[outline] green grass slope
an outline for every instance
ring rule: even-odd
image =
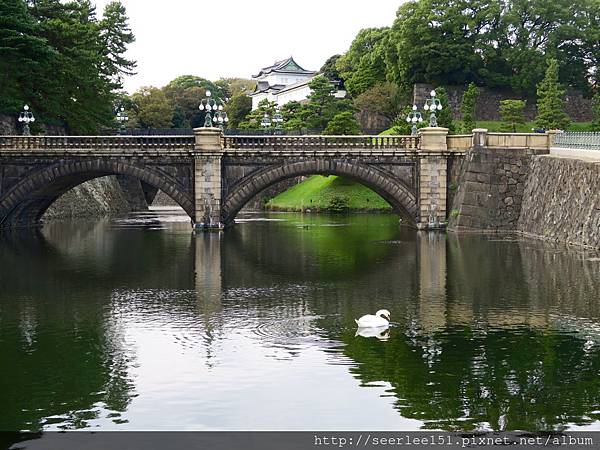
[[[313,211],[322,211],[341,212],[345,210],[378,211],[392,211],[391,206],[380,196],[362,184],[337,176],[324,176],[316,175],[278,195],[266,204],[266,208],[272,210],[301,211],[309,209]]]

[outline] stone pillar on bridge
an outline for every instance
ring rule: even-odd
[[[194,181],[195,203],[195,228],[204,229],[220,229],[224,227],[221,221],[222,180],[221,176],[222,164],[222,155],[221,132],[220,128],[198,128],[194,130],[195,140]]]
[[[420,129],[419,162],[419,178],[418,195],[419,209],[416,226],[420,229],[437,229],[445,227],[447,216],[447,174],[448,170],[447,151],[447,142],[448,128],[428,127]]]

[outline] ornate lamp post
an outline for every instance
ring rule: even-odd
[[[212,120],[218,126],[222,131],[229,121],[229,119],[227,113],[223,110],[223,105],[219,105],[218,108],[217,113],[216,111]]]
[[[29,111],[29,106],[25,105],[23,109],[24,109],[20,114],[18,120],[20,122],[24,124],[23,127],[23,135],[26,136],[31,136],[29,124],[35,122],[35,118],[32,112]]]
[[[209,128],[212,127],[213,117],[212,119],[211,110],[216,112],[219,108],[215,99],[211,98],[212,94],[210,90],[206,90],[206,98],[202,99],[201,103],[199,106],[199,111],[206,111],[204,126]]]
[[[412,123],[412,126],[411,135],[415,136],[418,134],[418,130],[417,123],[421,123],[423,122],[423,118],[421,113],[417,111],[417,106],[413,105],[412,109],[407,116],[406,120],[408,124]]]
[[[442,110],[442,105],[440,100],[436,98],[436,93],[434,89],[430,92],[431,98],[426,100],[424,107],[424,111],[431,111],[429,125],[431,127],[437,127],[437,118],[435,112],[437,110]]]
[[[270,117],[266,111],[261,121],[261,125],[264,129],[265,131],[267,130],[271,127],[272,123]]]
[[[118,109],[116,115],[116,120],[120,123],[119,134],[123,136],[126,132],[126,123],[129,119],[127,112],[125,110],[124,106],[121,105]]]
[[[277,107],[274,115],[272,120],[275,124],[275,130],[276,134],[280,134],[281,132],[281,125],[283,121],[284,120],[279,107]]]

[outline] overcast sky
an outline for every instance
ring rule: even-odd
[[[359,30],[368,27],[391,26],[402,0],[227,0],[209,2],[204,0],[121,0],[126,7],[132,29],[136,36],[136,41],[130,48],[129,57],[138,61],[137,75],[126,79],[125,88],[131,92],[144,85],[163,86],[178,75],[191,74],[214,80],[223,77],[242,77],[249,78],[261,68],[270,65],[276,60],[293,56],[300,65],[309,70],[318,70],[328,57],[346,50]],[[96,0],[99,14],[110,0]]]

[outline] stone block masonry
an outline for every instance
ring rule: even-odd
[[[557,242],[600,248],[600,163],[589,161],[548,156],[536,156],[531,159],[521,212],[517,228],[521,233]]]
[[[477,230],[500,231],[516,230],[519,219],[529,172],[529,167],[532,155],[546,151],[542,150],[476,147],[470,153],[467,158],[465,171],[450,213],[450,228],[459,231]]]

